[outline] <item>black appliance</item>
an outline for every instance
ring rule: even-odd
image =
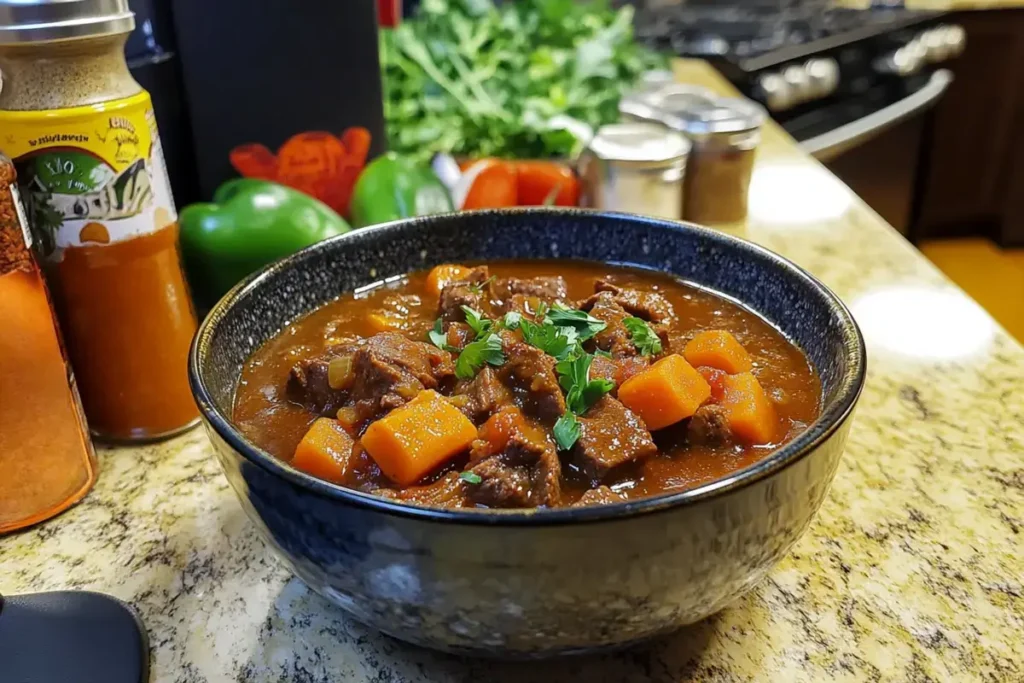
[[[376,3],[371,0],[262,0],[174,0],[172,9],[177,45],[181,59],[185,99],[189,113],[200,195],[207,199],[224,180],[238,176],[228,156],[235,147],[252,143],[263,145],[273,154],[295,134],[323,130],[336,136],[352,125],[366,128],[371,136],[370,157],[382,152],[386,147],[379,60]],[[330,159],[288,157],[289,169],[316,163],[329,164]]]
[[[816,0],[736,0],[732,2],[650,2],[636,11],[636,36],[662,51],[709,60],[745,95],[764,104],[774,118],[807,151],[823,161],[894,226],[907,233],[913,221],[918,169],[921,164],[927,120],[924,115],[945,91],[953,76],[941,65],[963,52],[965,37],[961,27],[945,23],[943,14],[883,6],[860,10],[838,7]]]
[[[198,200],[199,194],[189,119],[183,95],[181,68],[174,36],[170,0],[129,0],[129,5],[136,16],[136,28],[129,37],[125,50],[129,68],[135,79],[151,94],[170,182],[176,205],[180,207]]]

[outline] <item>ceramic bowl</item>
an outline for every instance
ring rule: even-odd
[[[191,385],[218,458],[241,503],[270,546],[305,583],[362,622],[403,640],[449,652],[506,657],[539,657],[628,645],[697,621],[723,608],[761,580],[801,535],[824,499],[841,455],[865,373],[865,345],[850,312],[832,292],[800,268],[763,248],[707,228],[629,215],[570,210],[530,209],[450,214],[402,221],[357,231],[321,243],[269,266],[232,290],[213,309],[197,333],[188,363]],[[437,510],[407,506],[318,480],[269,455],[240,434],[231,421],[231,406],[240,371],[249,355],[284,326],[352,289],[441,263],[493,259],[549,259],[555,257],[627,264],[671,273],[731,297],[767,318],[807,352],[823,383],[822,415],[803,433],[754,466],[691,490],[609,506],[531,511]]]

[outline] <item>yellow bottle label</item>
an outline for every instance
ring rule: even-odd
[[[43,253],[58,259],[67,247],[110,244],[157,231],[177,220],[149,93],[143,92],[135,96],[89,106],[47,111],[0,111],[0,150],[15,162],[31,228]]]

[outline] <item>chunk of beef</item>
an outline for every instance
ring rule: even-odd
[[[722,446],[732,442],[733,437],[729,424],[726,410],[721,405],[709,404],[699,408],[689,420],[686,429],[686,437],[689,444],[715,447]]]
[[[348,395],[348,402],[356,409],[355,418],[358,425],[374,419],[410,400],[423,389],[436,389],[449,386],[454,377],[454,368],[450,354],[426,343],[413,341],[395,333],[382,333],[370,338],[353,353],[352,360],[353,379]]]
[[[617,376],[620,370],[620,364],[613,359],[600,355],[595,355],[590,366],[590,379],[603,379],[610,380],[618,384]]]
[[[531,319],[535,319],[538,310],[542,303],[541,299],[534,296],[522,294],[515,294],[507,299],[503,300],[500,310],[502,314],[514,311],[522,315]]]
[[[492,292],[497,300],[508,301],[514,295],[523,295],[540,299],[550,304],[557,300],[564,300],[567,295],[567,283],[561,276],[539,276],[530,278],[517,278],[513,277],[498,279],[492,284]]]
[[[496,371],[490,366],[484,366],[472,380],[459,382],[456,386],[455,393],[456,404],[463,413],[477,424],[485,420],[491,415],[502,408],[513,404],[513,396],[509,389],[504,386],[499,379]],[[465,397],[465,402],[459,401],[459,397]]]
[[[611,293],[618,304],[631,314],[654,323],[666,323],[674,319],[674,309],[665,297],[656,292],[638,290],[618,286],[603,280],[598,280],[595,285],[595,296],[603,292]]]
[[[345,355],[352,355],[360,342],[348,341],[328,347],[324,352],[314,357],[300,360],[291,368],[287,385],[288,396],[294,401],[301,404],[312,412],[322,416],[333,416],[345,402],[348,395],[347,388],[332,388],[329,383],[329,366],[332,359]]]
[[[461,307],[464,305],[486,313],[485,306],[487,298],[484,286],[489,277],[489,272],[486,266],[481,266],[473,269],[463,280],[446,285],[442,290],[439,297],[439,316],[445,323],[460,322],[465,321],[465,314]]]
[[[657,448],[649,432],[640,418],[613,397],[605,396],[587,411],[584,417],[579,418],[580,426],[580,436],[572,452],[573,461],[585,475],[594,481],[599,481],[612,469],[625,463],[648,457],[656,452]]]
[[[520,419],[513,422],[512,430],[504,444],[495,452],[495,443],[487,440],[479,440],[472,445],[470,471],[481,478],[480,484],[472,484],[467,487],[469,498],[478,504],[504,508],[544,506],[552,507],[559,504],[561,492],[560,483],[561,465],[554,445],[542,430]]]
[[[467,497],[467,487],[465,483],[456,472],[450,472],[429,485],[408,487],[400,490],[384,488],[376,489],[371,492],[375,495],[400,502],[426,507],[441,508],[455,508],[471,506],[472,504]]]
[[[570,507],[580,507],[609,504],[620,502],[624,502],[626,499],[606,486],[602,486],[589,490],[578,500]]]
[[[629,332],[622,321],[631,316],[623,307],[616,302],[614,295],[608,292],[599,292],[580,304],[581,309],[589,312],[591,316],[606,323],[606,327],[593,338],[594,345],[599,349],[610,352],[614,358],[626,358],[637,355],[638,352]]]
[[[555,369],[556,360],[538,349],[519,340],[511,334],[503,333],[502,338],[506,362],[498,369],[498,376],[502,383],[512,390],[516,402],[527,415],[535,418],[547,426],[551,426],[565,413],[566,405]]]

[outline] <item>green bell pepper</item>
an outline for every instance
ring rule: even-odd
[[[201,309],[206,310],[238,282],[267,264],[327,238],[346,233],[351,229],[344,219],[322,202],[301,192],[273,182],[247,178],[226,181],[215,192],[212,203],[196,203],[185,208],[179,216],[180,240],[184,264],[196,304]]]
[[[354,225],[359,227],[411,217],[453,211],[454,207],[449,192],[429,167],[391,152],[376,159],[365,167],[357,180],[350,203],[349,213]]]

